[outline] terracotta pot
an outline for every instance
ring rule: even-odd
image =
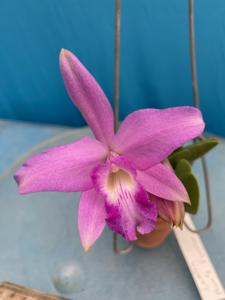
[[[144,235],[138,234],[138,240],[134,243],[137,245],[143,248],[153,248],[158,246],[162,244],[170,233],[172,229],[171,228],[170,224],[169,224],[160,218],[158,218],[157,222],[156,227],[151,233]]]

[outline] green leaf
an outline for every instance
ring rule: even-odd
[[[183,159],[181,159],[177,164],[176,169],[175,167],[175,172],[178,177],[182,180],[183,178],[188,177],[191,173],[192,172],[191,165],[187,160]]]
[[[209,137],[211,138],[205,138],[185,147],[180,148],[178,149],[169,156],[170,163],[171,163],[173,167],[176,167],[176,165],[181,159],[185,159],[189,161],[190,162],[192,162],[197,159],[204,155],[213,148],[219,143],[218,139],[214,137]]]
[[[191,166],[189,162],[183,159],[178,162],[176,167],[175,172],[179,179],[181,180],[185,187],[188,193],[191,203],[191,205],[185,203],[185,211],[192,214],[196,214],[198,210],[199,206],[199,201],[200,195],[198,183],[196,178],[192,173]]]
[[[188,193],[189,197],[191,201],[191,205],[185,203],[185,211],[192,214],[196,214],[198,210],[199,206],[199,200],[200,196],[199,187],[196,177],[192,174],[191,174],[183,180],[183,183]]]

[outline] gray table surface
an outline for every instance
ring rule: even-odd
[[[112,236],[110,231],[106,229],[103,235],[89,253],[85,254],[82,250],[77,229],[77,206],[79,197],[79,193],[41,193],[24,196],[18,195],[16,186],[11,175],[0,182],[0,281],[10,281],[52,293],[57,294],[52,281],[55,268],[59,265],[72,262],[80,268],[83,274],[83,280],[77,279],[78,285],[74,293],[68,296],[71,299],[88,299],[109,300],[124,299],[135,300],[139,298],[143,300],[152,299],[160,300],[164,299],[182,300],[199,299],[198,293],[173,234],[171,234],[165,243],[158,248],[151,250],[136,248],[129,254],[125,256],[116,256],[112,250]],[[210,173],[211,187],[213,198],[213,227],[202,235],[203,242],[223,283],[225,284],[225,156],[225,142],[221,141],[216,150],[207,155]],[[71,132],[70,137],[65,137],[56,143],[61,144],[70,141],[75,140],[86,134],[90,134],[88,129],[74,129],[68,128],[7,121],[0,121],[0,175],[4,172],[17,158],[30,148],[52,137],[59,137],[62,133]],[[202,193],[201,206],[198,216],[193,219],[198,227],[204,224],[206,211],[204,191],[200,163],[195,163],[194,170],[200,181]]]

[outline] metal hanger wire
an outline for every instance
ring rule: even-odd
[[[115,25],[115,39],[114,78],[114,124],[115,132],[118,128],[119,122],[119,108],[120,86],[120,42],[121,20],[121,0],[115,0],[115,10],[116,14]],[[199,108],[199,94],[197,74],[196,54],[195,39],[194,12],[194,0],[188,0],[189,29],[190,58],[191,64],[192,83],[193,93],[193,100],[195,108]],[[206,225],[204,227],[197,229],[192,229],[185,221],[184,223],[185,227],[190,231],[194,233],[199,233],[204,231],[210,228],[212,223],[212,205],[209,180],[208,169],[206,160],[204,156],[201,158],[201,162],[203,173],[205,186],[207,206],[207,217],[208,217]],[[133,244],[130,242],[126,248],[120,249],[118,245],[118,237],[116,233],[113,233],[113,249],[116,254],[126,254],[130,252],[133,248]],[[202,137],[198,138],[193,141],[194,142],[204,138]]]
[[[194,107],[199,108],[200,101],[199,100],[199,91],[198,87],[197,70],[196,58],[195,35],[194,12],[194,0],[188,0],[189,20],[189,33],[190,53],[191,67],[192,77],[192,81],[193,95]],[[205,157],[201,157],[201,164],[202,166],[204,179],[206,195],[207,209],[207,222],[205,226],[201,228],[197,229],[192,229],[185,221],[184,223],[187,229],[192,232],[195,233],[199,233],[204,231],[210,228],[212,224],[212,205],[210,189],[208,170],[207,163]],[[195,139],[194,142],[198,141],[200,139]],[[204,137],[200,137],[201,140]]]
[[[120,0],[116,0],[115,5],[115,35],[114,39],[115,39],[114,60],[114,126],[115,132],[118,128],[119,124],[119,108],[120,86],[120,37],[121,27],[120,29],[121,21],[121,4]],[[128,242],[128,246],[124,248],[120,249],[118,243],[118,237],[116,233],[113,233],[113,249],[115,253],[120,255],[124,254],[128,254],[133,248],[133,244]]]

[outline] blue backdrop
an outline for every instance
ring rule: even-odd
[[[12,0],[0,0],[0,117],[42,122],[73,125],[79,126],[85,124],[80,115],[68,98],[58,69],[58,57],[60,48],[67,48],[75,53],[97,79],[111,101],[113,97],[114,13],[114,0],[24,0],[20,1]],[[189,58],[187,0],[122,0],[121,82],[121,119],[128,113],[136,109],[146,107],[158,107],[162,108],[168,106],[192,104],[191,80]],[[197,55],[201,101],[201,107],[207,123],[207,130],[225,136],[225,0],[196,0],[196,33]]]

